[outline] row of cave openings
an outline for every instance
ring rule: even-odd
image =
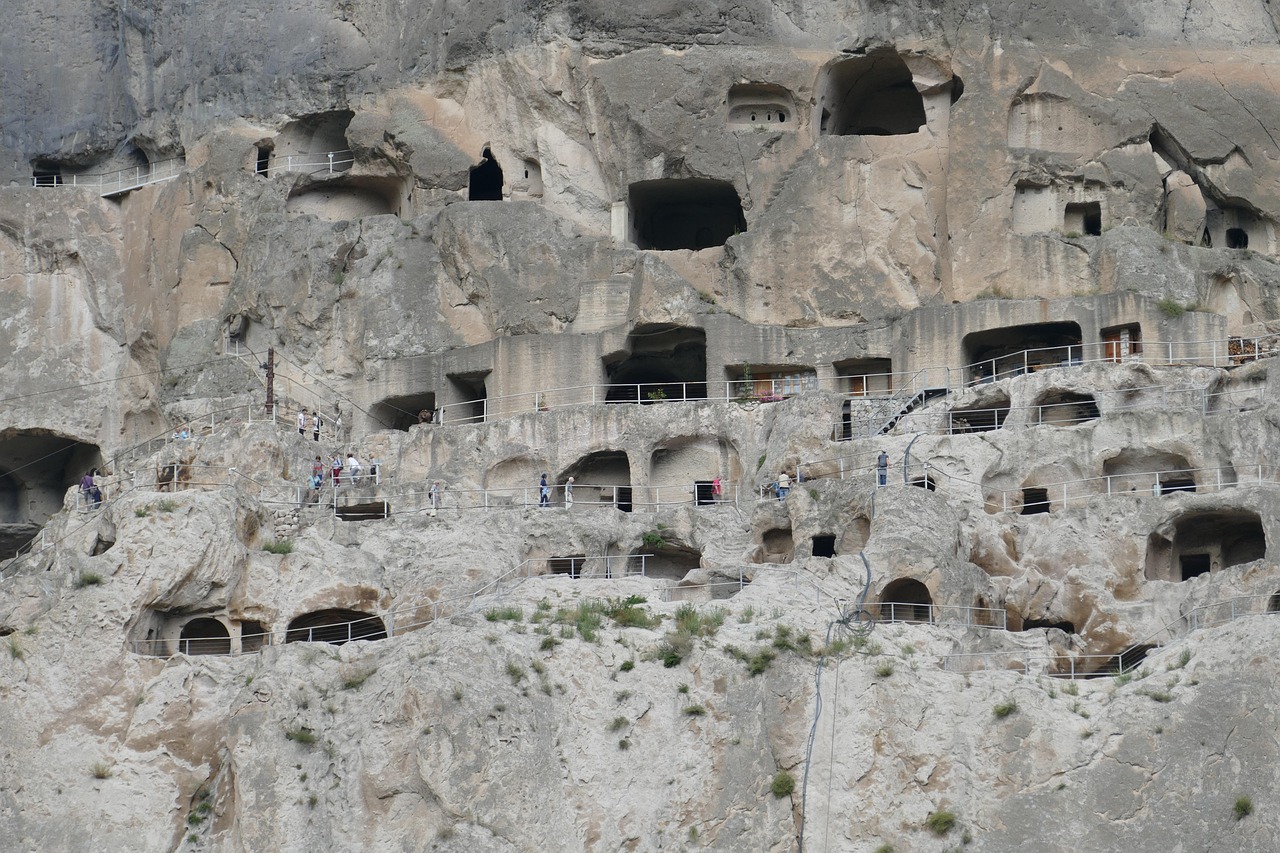
[[[232,619],[210,615],[197,616],[157,613],[152,616],[152,626],[135,648],[145,654],[225,655],[256,652],[276,641],[269,630],[259,621]],[[304,613],[289,622],[283,636],[284,643],[319,642],[341,645],[351,641],[386,639],[389,635],[386,624],[380,616],[354,609],[331,608]],[[180,627],[176,636],[166,636],[170,625]]]
[[[971,333],[962,342],[970,380],[974,386],[1045,368],[1082,363],[1084,357],[1119,362],[1142,352],[1141,327],[1136,323],[1101,329],[1101,343],[1083,347],[1081,326],[1073,321],[1007,327]],[[633,403],[704,399],[708,397],[706,332],[701,329],[661,324],[637,326],[628,337],[626,348],[602,357],[603,380],[610,386],[604,403]],[[446,374],[445,392],[427,391],[384,398],[371,407],[371,426],[406,431],[418,424],[442,420],[478,422],[488,420],[488,370]],[[725,377],[731,393],[743,398],[766,399],[784,397],[819,389],[818,374],[814,365],[745,363],[725,366]],[[852,397],[893,392],[893,362],[889,357],[838,360],[831,364],[842,385],[839,389]],[[1064,391],[1050,393],[1041,401],[1044,423],[1076,424],[1099,416],[1092,396]],[[954,411],[952,428],[959,432],[999,429],[1010,407],[1006,394],[1001,399]],[[851,436],[851,409],[844,404],[842,439]],[[441,404],[450,408],[447,417],[437,415]]]

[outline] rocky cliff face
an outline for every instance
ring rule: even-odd
[[[1280,311],[1277,11],[1268,3],[971,6],[879,3],[449,4],[298,0],[284,5],[97,2],[13,9],[0,45],[0,836],[12,850],[448,849],[990,851],[1273,849],[1280,819],[1274,796],[1277,495],[1275,358]],[[332,456],[359,456],[365,477],[333,476]],[[93,468],[102,503],[77,485]]]

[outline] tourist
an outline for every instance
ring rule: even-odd
[[[312,412],[312,428],[314,441],[319,442],[322,428],[322,420],[317,411]]]
[[[300,408],[297,415],[297,422],[299,435],[305,436],[307,421],[305,409]]]
[[[889,458],[886,452],[881,450],[877,459],[877,483],[879,487],[883,487],[887,485],[887,474],[889,463]]]
[[[720,476],[718,474],[713,480],[711,486],[711,490],[713,502],[718,503],[721,501],[722,493],[722,485]]]
[[[778,500],[784,500],[787,496],[790,490],[791,480],[786,470],[784,468],[780,473],[776,487]]]
[[[341,477],[343,468],[343,464],[341,456],[336,454],[331,457],[332,477],[335,488],[340,485]]]
[[[541,476],[539,488],[539,507],[550,507],[550,497],[551,491],[547,481],[547,476],[544,472]]]
[[[87,507],[93,500],[93,494],[96,488],[94,476],[97,469],[90,469],[82,478],[80,482],[80,491],[83,503]]]
[[[570,476],[567,480],[564,486],[564,500],[566,508],[571,508],[573,504],[573,495],[574,477]]]
[[[362,466],[356,455],[352,452],[347,459],[346,467],[348,472],[348,476],[352,484],[357,484],[361,476]]]
[[[442,487],[441,481],[435,480],[429,489],[430,514],[433,518],[441,507]]]

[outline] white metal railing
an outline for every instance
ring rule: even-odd
[[[308,171],[314,173],[318,171],[333,174],[348,171],[355,162],[354,152],[348,150],[330,152],[278,155],[273,153],[268,159],[265,167],[260,164],[255,167],[255,173],[269,176],[277,172],[291,172]]]
[[[954,605],[885,601],[876,606],[875,621],[890,623],[912,623],[984,628],[1007,630],[1007,614],[1004,609]]]
[[[614,508],[627,512],[645,512],[680,506],[713,507],[738,504],[742,486],[736,482],[722,481],[720,495],[715,495],[708,481],[670,485],[638,486],[610,484],[574,483],[572,503],[565,500],[564,484],[551,484],[547,502],[543,504],[540,485],[473,489],[442,487],[438,493],[433,493],[430,481],[418,481],[401,487],[392,478],[382,477],[376,481],[366,473],[359,481],[354,482],[343,472],[337,489],[328,493],[336,514],[350,505],[373,499],[393,503],[396,513],[435,512],[460,513],[465,511],[526,508],[573,509]],[[332,470],[325,470],[325,487],[332,489]]]
[[[797,384],[795,379],[757,380],[770,383],[770,393],[760,395],[756,380],[752,380],[749,394],[741,378],[711,381],[615,384],[603,383],[533,390],[444,404],[435,410],[433,423],[480,423],[517,414],[604,403],[737,402],[747,405],[780,400],[815,389],[839,393],[851,399],[899,399],[904,403],[925,390],[952,393],[1013,376],[1049,369],[1103,363],[1139,362],[1165,366],[1231,366],[1280,353],[1280,333],[1250,338],[1230,338],[1221,340],[1143,343],[1141,351],[1118,357],[1113,345],[1106,342],[1027,350],[958,367],[944,366],[926,367],[910,372],[856,374],[837,374]]]
[[[1275,593],[1236,597],[1198,606],[1115,654],[1050,655],[1024,650],[1009,650],[940,655],[940,664],[945,671],[966,673],[997,670],[1013,671],[1025,674],[1035,672],[1074,679],[1102,675],[1120,675],[1140,668],[1147,649],[1162,647],[1195,630],[1222,625],[1243,617],[1280,613],[1280,599]]]
[[[185,165],[185,158],[177,157],[157,161],[153,163],[96,174],[54,174],[33,176],[32,187],[81,187],[96,191],[104,197],[118,194],[150,184],[171,180],[181,174]]]

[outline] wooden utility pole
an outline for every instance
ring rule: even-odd
[[[274,347],[269,347],[267,355],[267,360],[264,366],[266,371],[266,395],[265,410],[268,415],[273,414],[275,402],[274,393]]]

